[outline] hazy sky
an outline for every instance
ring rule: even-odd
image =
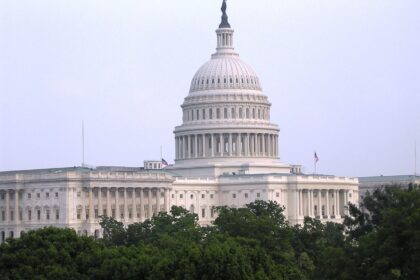
[[[215,30],[220,22],[220,0],[95,0],[36,0],[0,0],[0,170],[7,170],[73,166],[81,164],[81,122],[85,122],[86,162],[92,165],[142,166],[145,159],[159,159],[162,144],[164,159],[173,163],[174,153],[173,128],[181,123],[181,105],[189,90],[190,82],[196,70],[209,59],[216,46]],[[420,150],[420,1],[398,0],[229,0],[228,5],[229,20],[235,31],[235,46],[242,59],[252,66],[259,76],[264,92],[272,103],[271,120],[280,126],[280,154],[283,162],[303,164],[306,172],[313,172],[313,151],[317,151],[319,158],[318,169],[319,173],[353,176],[412,174],[414,170],[414,142],[416,138]]]

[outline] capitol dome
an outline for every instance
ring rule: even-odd
[[[290,172],[290,167],[281,163],[279,159],[279,149],[278,145],[279,127],[270,121],[270,112],[271,104],[262,91],[259,79],[255,72],[249,65],[242,61],[234,49],[233,44],[234,29],[230,26],[226,12],[226,1],[222,3],[222,22],[216,31],[217,39],[217,45],[216,52],[211,55],[211,59],[202,65],[195,74],[191,82],[189,93],[181,106],[182,110],[182,124],[175,127],[175,164],[167,169],[182,176],[207,177],[219,176],[225,173],[238,173],[255,172],[259,173]]]
[[[202,66],[201,66],[194,76],[191,83],[190,93],[200,91],[220,89],[239,89],[256,90],[261,91],[261,86],[258,78],[254,70],[248,65],[240,59],[238,55],[234,54],[219,54],[217,53],[211,57],[213,58]]]

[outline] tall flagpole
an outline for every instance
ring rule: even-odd
[[[162,149],[162,144],[160,147],[160,160],[164,159],[163,158]]]
[[[414,146],[414,176],[418,175],[417,174],[417,156],[416,145],[416,141],[415,139]]]
[[[84,144],[85,146],[84,141],[84,122],[82,119],[82,167],[86,166],[85,165],[85,149]]]

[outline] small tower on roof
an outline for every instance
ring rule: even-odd
[[[227,6],[226,4],[226,0],[223,0],[222,6],[221,9],[222,13],[221,22],[218,29],[216,30],[217,38],[217,52],[212,56],[227,55],[238,55],[234,52],[233,41],[233,35],[234,31],[228,21],[228,17],[226,13]]]

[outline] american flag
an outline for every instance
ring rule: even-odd
[[[162,158],[161,160],[163,165],[168,166],[168,164],[166,160]]]
[[[316,164],[319,160],[319,159],[316,152],[314,152],[314,160]]]

